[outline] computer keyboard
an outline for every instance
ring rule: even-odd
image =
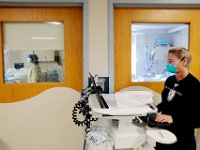
[[[165,127],[171,125],[167,122],[159,122],[155,121],[157,114],[155,113],[149,113],[148,115],[147,113],[146,119],[147,125],[149,125],[151,127]]]
[[[97,99],[99,104],[102,109],[108,109],[110,107],[108,105],[102,96],[97,93],[97,95],[96,93]]]

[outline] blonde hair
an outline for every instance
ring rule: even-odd
[[[191,63],[192,58],[191,54],[188,49],[181,47],[176,47],[169,49],[168,53],[170,53],[174,55],[179,59],[181,60],[179,61],[186,60],[187,64],[186,68],[187,67],[188,69]]]

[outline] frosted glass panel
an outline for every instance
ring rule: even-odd
[[[65,67],[64,58],[64,22],[36,22],[32,23],[18,22],[3,22],[3,38],[4,60],[4,74],[5,72],[4,79],[5,83],[21,83],[26,82],[30,83],[41,82],[64,82],[64,72]]]
[[[188,48],[189,44],[189,25],[187,24],[170,24],[164,23],[166,24],[158,23],[133,23],[131,33],[132,31],[132,82],[150,82],[165,81],[168,76],[172,75],[173,74],[167,72],[165,67],[166,65],[166,54],[168,50],[172,47],[183,47]]]

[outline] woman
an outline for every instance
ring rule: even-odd
[[[28,58],[29,62],[33,65],[31,67],[28,71],[28,76],[27,74],[28,82],[32,83],[39,82],[41,79],[41,70],[39,66],[38,58],[36,54],[31,54],[27,56],[29,57]]]
[[[175,134],[177,138],[177,142],[173,144],[169,145],[159,144],[156,145],[156,150],[196,150],[196,143],[194,135],[194,128],[198,126],[199,119],[200,115],[198,110],[200,99],[200,84],[198,80],[189,72],[189,66],[191,62],[191,55],[189,51],[184,48],[173,48],[168,51],[167,58],[167,63],[166,70],[172,73],[175,73],[175,75],[168,77],[165,83],[165,87],[162,92],[162,102],[158,106],[158,111],[162,113],[157,115],[155,120],[159,122],[167,122],[171,124],[165,128]]]

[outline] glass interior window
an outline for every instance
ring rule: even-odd
[[[166,24],[160,23],[133,23],[131,33],[132,31],[132,59],[131,57],[132,63],[132,82],[152,82],[165,81],[168,76],[172,75],[172,74],[166,71],[166,54],[168,50],[172,47],[183,47],[188,48],[189,44],[189,25],[187,24],[170,24],[164,23]]]
[[[3,22],[3,39],[4,61],[4,83],[20,83],[51,82],[63,82],[65,74],[64,51],[64,22],[28,22],[30,23],[24,22]]]

